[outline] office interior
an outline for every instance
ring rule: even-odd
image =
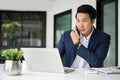
[[[6,34],[4,34],[2,33],[2,29],[0,29],[0,36],[1,38],[0,43],[0,47],[1,49],[17,47],[17,48],[24,47],[42,47],[51,48],[55,47],[62,33],[67,30],[70,29],[74,28],[75,26],[76,21],[75,16],[78,5],[79,6],[83,4],[89,4],[96,8],[98,13],[96,23],[94,24],[96,28],[97,28],[106,32],[111,35],[111,42],[107,57],[104,62],[104,66],[120,66],[120,45],[119,41],[120,37],[120,27],[119,29],[120,23],[120,1],[118,0],[11,0],[0,0],[0,23],[1,27],[2,25],[5,21],[6,23],[8,18],[12,21],[16,20],[21,23],[22,28],[21,28],[19,33],[16,34],[19,36],[18,41],[13,43],[6,40]],[[2,64],[2,58],[0,55],[0,61]],[[7,18],[4,16],[8,16],[9,17]]]

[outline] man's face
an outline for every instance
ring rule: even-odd
[[[91,20],[89,16],[89,14],[85,13],[77,13],[76,22],[77,27],[83,36],[87,37],[91,32],[92,30],[93,25],[95,21],[95,19]]]

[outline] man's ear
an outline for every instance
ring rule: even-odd
[[[95,19],[92,19],[92,24],[96,23],[95,22]]]

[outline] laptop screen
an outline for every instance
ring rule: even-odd
[[[59,53],[58,49],[56,48],[20,48],[23,50],[24,54],[23,53],[26,62],[27,64],[28,69],[34,71],[48,72],[63,73],[64,73],[64,69],[62,63]]]

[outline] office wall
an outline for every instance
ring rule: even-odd
[[[54,0],[53,5],[52,4],[51,9],[48,10],[48,13],[47,18],[48,16],[47,25],[47,47],[53,47],[53,42],[54,44],[53,37],[54,32],[53,34],[54,28],[54,22],[53,24],[54,19],[54,15],[57,14],[58,14],[67,10],[72,9],[72,27],[76,26],[75,25],[75,20],[76,22],[75,17],[77,7],[81,5],[82,4],[90,4],[94,6],[95,8],[96,6],[96,0]]]
[[[50,6],[53,0],[0,0],[0,9],[1,9],[5,10],[3,9],[8,10],[27,10],[30,11],[28,10],[33,11],[46,11],[51,8],[50,7]]]

